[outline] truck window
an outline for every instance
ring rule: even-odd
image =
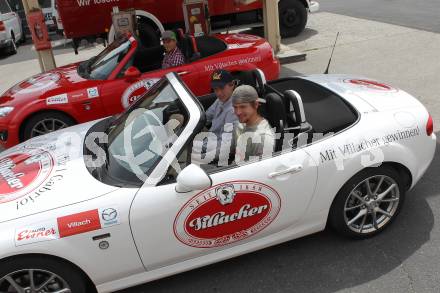
[[[38,0],[38,5],[39,3],[40,8],[50,8],[51,6],[51,0]]]
[[[7,0],[0,0],[0,12],[1,14],[10,13],[11,11],[10,7],[9,6],[6,1]]]

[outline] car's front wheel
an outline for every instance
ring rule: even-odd
[[[403,180],[399,173],[393,168],[386,166],[375,168],[369,168],[362,171],[350,179],[341,189],[334,200],[331,207],[329,217],[329,224],[338,232],[346,236],[360,239],[370,237],[380,232],[389,226],[398,214],[403,204],[405,192],[405,185]]]
[[[31,256],[27,258],[11,259],[0,263],[0,292],[15,293],[38,293],[42,292],[87,293],[87,283],[80,272],[66,263],[62,263],[50,258],[39,256]]]
[[[42,112],[31,117],[24,125],[23,132],[21,136],[23,141],[31,138],[49,133],[71,126],[76,123],[68,116],[64,114],[57,112]]]

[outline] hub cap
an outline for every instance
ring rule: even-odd
[[[45,119],[39,122],[32,128],[31,133],[31,137],[33,137],[45,134],[64,128],[68,127],[68,125],[64,122],[58,119],[52,118],[48,118],[50,119]]]
[[[361,233],[365,234],[373,232],[379,229],[388,223],[393,217],[397,210],[400,198],[398,185],[396,181],[390,177],[384,175],[380,175],[367,178],[356,186],[351,192],[346,201],[344,207],[344,216],[345,222],[349,229],[357,233]]]
[[[71,293],[71,290],[66,281],[54,273],[42,270],[26,269],[28,270],[22,270],[11,273],[5,276],[0,279],[0,292],[5,293],[44,293],[48,292],[65,293]]]
[[[298,22],[297,14],[295,10],[296,9],[285,9],[287,10],[283,11],[281,19],[283,23],[286,27],[291,27],[295,26]]]

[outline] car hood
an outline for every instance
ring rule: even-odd
[[[340,95],[350,102],[353,96],[359,97],[377,111],[384,111],[404,108],[421,107],[422,105],[419,101],[409,94],[404,91],[373,79],[363,77],[348,75],[310,75],[303,78],[319,84],[327,88]]]
[[[109,193],[119,188],[104,184],[97,180],[90,174],[85,165],[83,155],[84,140],[87,132],[97,121],[79,125],[32,139],[0,153],[0,223],[6,221],[30,215],[92,199]]]
[[[0,98],[0,105],[15,105],[26,101],[30,99],[34,99],[38,98],[42,99],[49,97],[63,94],[88,86],[93,86],[97,82],[82,78],[78,73],[77,70],[79,63],[77,63],[57,68],[48,72],[37,74],[26,80],[22,81],[6,91]]]

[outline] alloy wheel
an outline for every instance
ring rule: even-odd
[[[354,187],[345,201],[344,210],[344,219],[346,224],[349,229],[357,233],[364,234],[368,234],[380,229],[390,221],[396,213],[400,199],[399,187],[396,181],[392,178],[385,175],[378,175],[367,178]]]
[[[57,293],[72,293],[71,289],[65,280],[56,274],[48,271],[35,269],[27,269],[13,272],[1,278],[0,279],[0,292],[5,293],[46,293],[50,292]]]
[[[58,119],[54,118],[48,118],[50,119],[46,119],[42,120],[35,124],[31,131],[31,137],[34,137],[52,132],[61,129],[68,127],[68,125],[64,122]]]

